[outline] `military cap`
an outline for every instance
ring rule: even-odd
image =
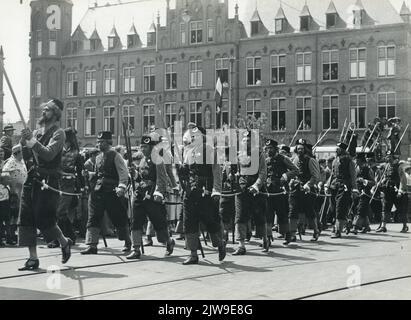
[[[278,142],[272,139],[266,139],[265,144],[265,146],[270,147],[272,147],[277,148],[278,146]]]
[[[304,139],[298,139],[296,143],[296,147],[297,145],[301,145],[305,146],[307,143],[308,142]]]
[[[112,132],[108,131],[102,131],[101,133],[100,131],[97,137],[98,140],[112,140]]]
[[[10,131],[15,131],[14,127],[11,125],[7,125],[3,128],[3,132]]]
[[[144,145],[155,145],[157,142],[154,140],[153,139],[150,135],[143,135],[141,140],[141,144]]]
[[[348,145],[347,144],[343,142],[339,142],[338,144],[337,142],[337,147],[339,147],[341,149],[346,150],[348,149]]]
[[[291,151],[289,146],[284,145],[279,148],[283,151],[288,152],[286,153],[290,153],[290,151]]]

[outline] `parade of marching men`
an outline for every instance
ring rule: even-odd
[[[275,260],[291,248],[316,250],[319,256],[336,247],[369,241],[375,246],[387,236],[407,237],[411,212],[411,58],[411,12],[406,0],[369,0],[153,0],[131,1],[21,0],[19,6],[28,12],[30,71],[26,74],[14,74],[6,42],[0,41],[0,250],[11,256],[15,249],[26,257],[14,261],[15,276],[38,272],[47,266],[41,251],[58,254],[61,265],[93,261],[119,247],[115,254],[124,263],[149,260],[161,248],[161,259],[181,265],[190,273],[190,265],[240,265],[258,256]],[[19,85],[30,78],[29,99],[21,96]]]

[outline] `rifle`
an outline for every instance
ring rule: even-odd
[[[123,132],[125,139],[126,150],[128,162],[128,169],[131,175],[131,184],[133,192],[134,193],[136,189],[134,178],[134,169],[132,166],[132,157],[131,144],[130,137],[128,133],[128,128],[126,125],[125,121],[124,120],[122,121],[123,125]]]

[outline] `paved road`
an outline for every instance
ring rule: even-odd
[[[198,266],[183,266],[181,263],[187,255],[182,241],[177,241],[175,252],[172,257],[164,257],[165,248],[159,245],[146,249],[146,254],[140,261],[128,262],[121,252],[122,243],[115,239],[108,239],[109,248],[100,250],[97,256],[80,256],[79,251],[85,247],[82,243],[73,248],[73,255],[66,267],[60,264],[60,249],[49,249],[42,245],[39,249],[41,263],[39,272],[18,272],[17,268],[25,262],[26,248],[0,248],[0,299],[158,299],[162,300],[177,299],[325,299],[411,299],[411,233],[404,234],[400,233],[401,225],[389,225],[389,232],[385,234],[348,235],[341,239],[331,239],[327,230],[317,243],[311,243],[309,231],[300,243],[284,248],[279,240],[275,241],[270,253],[263,253],[253,238],[247,248],[247,256],[232,257],[233,245],[229,245],[227,259],[219,264],[217,251],[210,247],[205,248],[206,258],[201,260]],[[61,272],[51,273],[52,268],[61,268]]]

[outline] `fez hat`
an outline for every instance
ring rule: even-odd
[[[103,131],[99,133],[97,137],[98,140],[112,140],[112,133],[109,131]]]
[[[277,148],[278,146],[278,142],[272,139],[267,139],[265,142],[265,146],[270,147],[272,147]]]
[[[14,127],[11,125],[7,125],[3,128],[3,132],[10,131],[15,131]]]
[[[337,142],[337,147],[341,149],[346,150],[348,149],[348,145],[347,144],[343,142],[339,142],[338,144]]]

